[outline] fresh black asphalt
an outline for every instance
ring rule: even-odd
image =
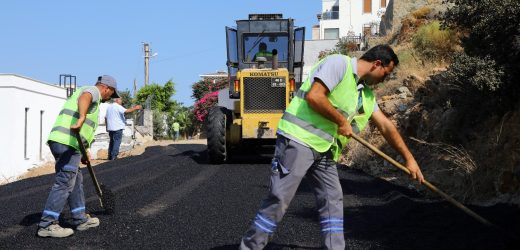
[[[53,182],[53,175],[42,176],[0,186],[0,249],[237,249],[241,236],[250,225],[261,201],[268,189],[269,157],[250,155],[235,158],[231,164],[211,165],[207,162],[204,145],[177,144],[148,148],[144,154],[101,164],[94,168],[98,179],[116,194],[115,214],[106,215],[100,207],[88,172],[83,168],[88,210],[102,221],[100,227],[81,232],[77,231],[73,236],[61,239],[41,238],[36,236],[37,224],[49,190]],[[520,208],[507,205],[498,205],[491,207],[469,207],[502,229],[487,228],[447,202],[426,200],[417,192],[396,186],[360,171],[340,166],[339,173],[344,193],[345,209],[345,236],[348,249],[518,249],[510,235],[520,235]],[[313,194],[304,181],[267,249],[320,249],[320,232]],[[66,227],[71,220],[67,207],[62,214],[61,224]]]

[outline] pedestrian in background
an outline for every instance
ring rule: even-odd
[[[99,219],[91,217],[86,212],[82,173],[79,168],[79,162],[86,163],[90,158],[90,153],[82,157],[79,151],[79,145],[75,135],[79,133],[85,147],[89,148],[94,138],[94,134],[98,124],[99,107],[100,102],[119,97],[117,90],[117,84],[114,78],[107,75],[99,76],[95,85],[79,88],[65,103],[56,121],[48,138],[48,144],[55,159],[55,182],[52,187],[45,205],[38,227],[37,235],[41,237],[66,237],[73,234],[73,230],[69,228],[63,228],[58,223],[60,214],[67,203],[71,211],[73,220],[72,224],[76,226],[76,230],[85,230],[99,225]]]
[[[174,122],[173,124],[174,136],[174,141],[175,141],[179,140],[180,132],[180,124],[178,122]]]
[[[263,249],[282,219],[304,176],[308,178],[316,197],[323,246],[327,249],[345,249],[343,215],[343,194],[336,165],[343,149],[347,144],[352,134],[362,131],[370,119],[393,148],[401,154],[412,177],[420,182],[424,181],[420,168],[394,125],[378,108],[375,96],[370,88],[385,79],[400,62],[389,45],[379,45],[370,49],[359,59],[341,55],[331,55],[323,59],[311,69],[310,76],[302,85],[286,110],[278,125],[278,132],[274,156],[271,166],[269,195],[263,201],[251,226],[242,239],[239,249]]]
[[[126,125],[126,121],[125,114],[133,112],[142,109],[141,105],[137,105],[131,108],[127,109],[122,106],[122,98],[116,98],[112,104],[107,108],[105,121],[107,130],[109,134],[110,139],[108,153],[108,159],[113,160],[117,159],[119,152],[120,145],[122,140],[123,131]]]

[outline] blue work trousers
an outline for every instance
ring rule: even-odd
[[[117,159],[119,152],[120,145],[122,141],[123,130],[121,129],[122,130],[110,131],[109,130],[109,135],[110,139],[108,152],[109,156],[108,160],[113,160]]]
[[[79,167],[81,156],[74,148],[60,143],[49,141],[49,147],[56,161],[55,168],[55,181],[52,187],[43,211],[39,227],[44,228],[58,221],[61,213],[66,203],[68,204],[72,214],[73,220],[73,224],[77,225],[86,221],[87,219],[85,211],[85,198],[83,188],[83,177]]]

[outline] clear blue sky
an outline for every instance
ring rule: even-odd
[[[118,82],[118,88],[122,90],[133,90],[133,82],[136,78],[138,88],[144,84],[144,63],[142,42],[148,42],[153,52],[159,55],[150,61],[150,82],[162,85],[171,78],[174,82],[177,92],[172,98],[188,106],[193,104],[191,97],[191,85],[198,80],[200,74],[225,70],[226,55],[225,26],[235,26],[236,19],[247,19],[249,13],[281,13],[286,17],[294,18],[296,26],[306,26],[306,38],[310,39],[312,25],[317,24],[316,16],[321,10],[321,0],[238,0],[164,1],[150,0],[146,1],[100,0],[78,1],[52,0],[44,1],[40,0],[18,1],[13,0],[0,2],[0,73],[12,73],[55,84],[59,82],[59,74],[71,74],[76,76],[79,85],[89,85],[94,83],[98,75],[107,74],[114,76]]]

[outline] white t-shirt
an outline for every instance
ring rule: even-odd
[[[116,131],[124,129],[126,125],[126,119],[124,115],[126,110],[126,109],[117,103],[113,102],[107,109],[106,114],[107,131]]]

